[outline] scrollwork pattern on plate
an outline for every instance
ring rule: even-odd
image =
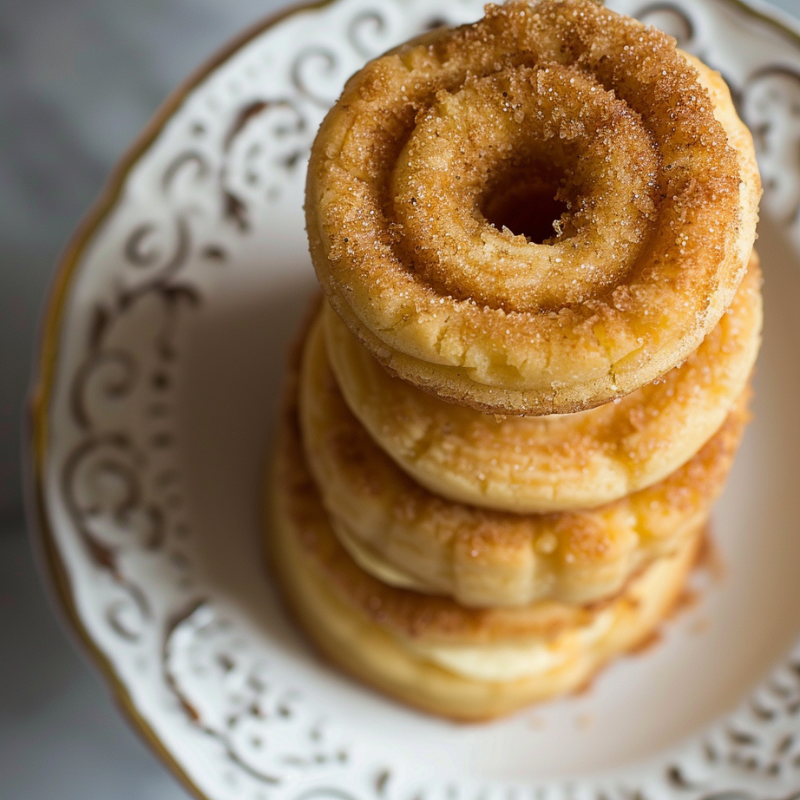
[[[325,721],[310,715],[297,690],[282,688],[271,674],[268,664],[254,653],[247,640],[232,622],[216,612],[209,601],[193,605],[169,625],[164,652],[165,678],[194,725],[221,743],[230,762],[256,780],[273,786],[281,784],[287,771],[302,771],[319,767],[346,763],[349,758],[347,748],[330,742]]]
[[[794,178],[800,171],[800,71],[792,67],[781,65],[766,65],[752,74],[742,88],[741,97],[741,110],[754,136],[765,189],[764,203],[769,205],[770,211],[796,228],[800,219],[800,187]]]
[[[314,126],[311,121],[315,115],[309,112],[308,104],[292,99],[256,99],[241,109],[226,136],[220,173],[220,181],[226,218],[237,226],[242,233],[251,228],[250,208],[259,203],[276,201],[281,197],[282,182],[296,173],[304,162],[312,141]]]

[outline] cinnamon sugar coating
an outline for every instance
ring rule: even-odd
[[[334,529],[344,543],[353,542],[372,558],[413,579],[408,584],[426,592],[454,598],[457,603],[441,598],[418,603],[419,613],[428,616],[431,608],[448,608],[447,619],[460,618],[464,606],[525,606],[536,601],[561,603],[578,604],[601,600],[618,593],[637,571],[651,561],[675,551],[707,517],[714,500],[720,492],[746,425],[746,396],[741,396],[719,432],[682,468],[654,486],[598,508],[540,515],[523,515],[483,509],[443,499],[416,483],[377,445],[347,407],[328,364],[318,321],[309,335],[304,354],[300,394],[303,439],[307,461]],[[411,615],[403,624],[416,625]]]
[[[617,597],[593,606],[566,606],[547,602],[520,609],[468,610],[450,600],[387,587],[359,568],[338,543],[304,457],[297,416],[296,385],[290,391],[270,482],[265,534],[272,567],[283,594],[298,623],[324,655],[347,672],[401,700],[426,711],[455,719],[477,721],[510,713],[530,703],[580,689],[606,663],[647,639],[676,603],[702,537],[700,529],[691,534],[673,557],[661,559],[633,579]],[[544,653],[548,663],[529,675],[506,680],[474,679],[432,661],[424,647],[452,647],[505,648],[532,645]]]
[[[736,115],[726,87],[717,74],[677,50],[671,37],[585,0],[513,0],[502,7],[490,6],[481,22],[414,41],[372,62],[351,79],[323,124],[313,148],[308,177],[306,212],[312,258],[324,290],[344,322],[387,369],[442,398],[480,409],[509,414],[567,413],[596,406],[651,382],[683,360],[717,324],[743,276],[752,249],[760,188],[751,139]],[[549,193],[567,207],[541,244],[490,223],[485,216],[497,197],[513,196],[520,186]]]
[[[348,406],[374,440],[414,480],[443,497],[481,507],[521,513],[563,511],[602,505],[658,482],[687,462],[717,431],[740,396],[750,376],[759,347],[762,318],[761,273],[755,252],[749,270],[726,314],[693,354],[662,378],[617,401],[576,414],[545,417],[498,417],[448,403],[386,373],[327,305],[322,309],[329,361]]]

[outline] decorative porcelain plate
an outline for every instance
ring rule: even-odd
[[[800,200],[800,37],[788,22],[734,0],[615,1],[610,5],[660,26],[727,77],[743,116],[755,134],[766,189],[759,246],[766,276],[766,337],[757,377],[756,417],[713,525],[726,574],[699,578],[698,601],[667,626],[658,646],[614,664],[582,695],[530,709],[494,724],[464,726],[420,715],[354,683],[318,659],[285,617],[264,567],[260,539],[261,491],[286,349],[315,285],[306,247],[301,206],[306,158],[318,124],[348,76],[366,60],[429,27],[479,18],[481,0],[333,0],[271,21],[238,41],[173,97],[138,142],[70,248],[55,281],[43,335],[32,406],[31,493],[41,547],[57,598],[134,724],[197,795],[210,800],[512,800],[800,797],[800,647],[791,650],[800,630]]]

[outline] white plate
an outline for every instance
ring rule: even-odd
[[[57,598],[137,726],[188,785],[212,800],[275,798],[532,798],[785,797],[800,788],[800,654],[785,659],[800,629],[799,438],[795,400],[800,394],[797,346],[800,341],[800,38],[783,24],[732,0],[684,0],[663,5],[621,0],[611,5],[665,27],[726,76],[757,139],[766,188],[760,246],[766,277],[766,338],[757,378],[756,416],[714,524],[727,575],[703,588],[701,602],[669,625],[662,644],[605,671],[588,694],[541,706],[488,726],[459,726],[420,715],[360,687],[319,661],[286,620],[263,569],[258,520],[263,466],[275,414],[285,349],[313,287],[301,212],[305,159],[317,125],[349,74],[370,57],[434,24],[478,18],[479,0],[339,0],[291,14],[236,43],[168,104],[127,159],[62,263],[47,317],[32,410],[32,504]]]

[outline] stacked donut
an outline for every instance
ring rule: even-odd
[[[325,121],[313,148],[307,187],[307,219],[312,258],[327,298],[308,324],[292,370],[272,491],[270,541],[278,575],[296,617],[325,654],[356,676],[418,707],[454,718],[480,720],[583,686],[600,666],[648,637],[673,606],[695,558],[712,503],[720,493],[746,425],[749,379],[761,339],[760,271],[753,249],[760,186],[751,140],[719,75],[677,49],[671,37],[585,0],[512,0],[472,26],[432,32],[374,61],[353,77]]]

